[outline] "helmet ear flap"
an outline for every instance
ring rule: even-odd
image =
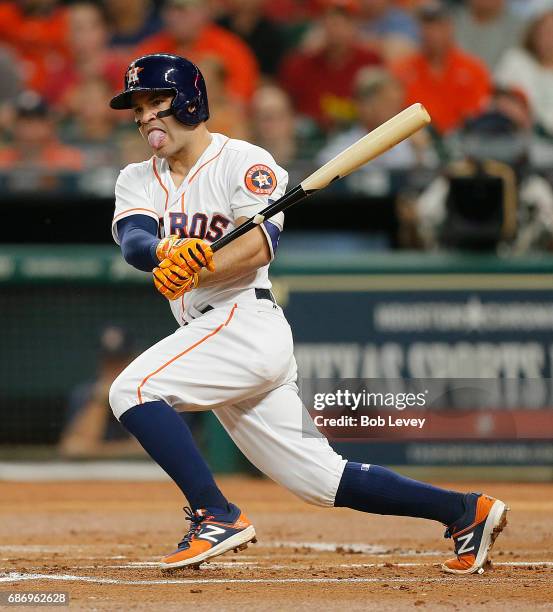
[[[195,125],[200,122],[196,118],[197,110],[201,107],[199,95],[191,100],[186,99],[186,96],[179,91],[172,102],[172,106],[176,118],[183,123],[187,125]]]

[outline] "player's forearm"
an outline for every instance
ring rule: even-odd
[[[200,274],[200,287],[206,287],[215,285],[221,282],[241,278],[268,264],[271,259],[269,247],[262,229],[256,228],[237,239],[223,249],[215,253],[214,258],[215,269],[213,273],[204,268]]]
[[[117,229],[123,256],[128,263],[138,269],[146,272],[150,272],[158,265],[159,261],[156,255],[156,248],[159,241],[157,237],[157,225],[154,219],[145,215],[133,215],[121,220],[117,224]]]

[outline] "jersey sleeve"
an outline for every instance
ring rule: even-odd
[[[278,165],[269,153],[259,147],[253,147],[240,155],[240,160],[232,174],[231,199],[231,207],[233,216],[235,220],[241,217],[251,217],[285,194],[288,181],[288,173]],[[271,253],[271,258],[274,257],[279,237],[284,225],[284,214],[281,212],[271,218],[261,225],[267,239]]]
[[[117,180],[115,188],[115,207],[114,216],[112,222],[112,234],[116,243],[120,244],[117,232],[117,222],[124,218],[136,214],[151,216],[159,224],[159,218],[153,203],[148,196],[146,181],[142,178],[140,170],[136,165],[132,164],[121,171]]]

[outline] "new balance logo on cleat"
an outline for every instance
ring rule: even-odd
[[[226,530],[221,528],[214,525],[206,525],[204,532],[197,536],[203,539],[209,540],[217,544],[218,539],[212,536],[223,534],[226,533]]]
[[[466,553],[474,550],[474,546],[468,547],[468,545],[473,538],[475,532],[471,532],[463,536],[458,536],[458,541],[462,541],[462,545],[456,551],[458,555]]]
[[[176,550],[162,559],[160,564],[162,569],[170,569],[182,567],[198,567],[201,563],[231,550],[236,551],[246,549],[249,542],[256,543],[255,529],[246,516],[235,506],[230,504],[230,512],[210,514],[204,510],[193,511],[189,508],[185,508],[186,518],[190,523],[190,528],[179,544]]]
[[[447,528],[444,537],[454,539],[456,557],[447,561],[442,565],[442,569],[449,573],[464,574],[483,573],[484,567],[489,561],[489,554],[497,537],[507,524],[506,514],[508,509],[502,501],[477,493],[470,493],[465,496],[465,514],[453,524]]]

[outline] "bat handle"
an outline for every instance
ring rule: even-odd
[[[212,251],[215,252],[228,244],[261,224],[266,220],[294,205],[309,195],[302,189],[301,185],[299,185],[277,200],[269,205],[258,213],[250,218],[245,222],[214,242],[211,246]]]

